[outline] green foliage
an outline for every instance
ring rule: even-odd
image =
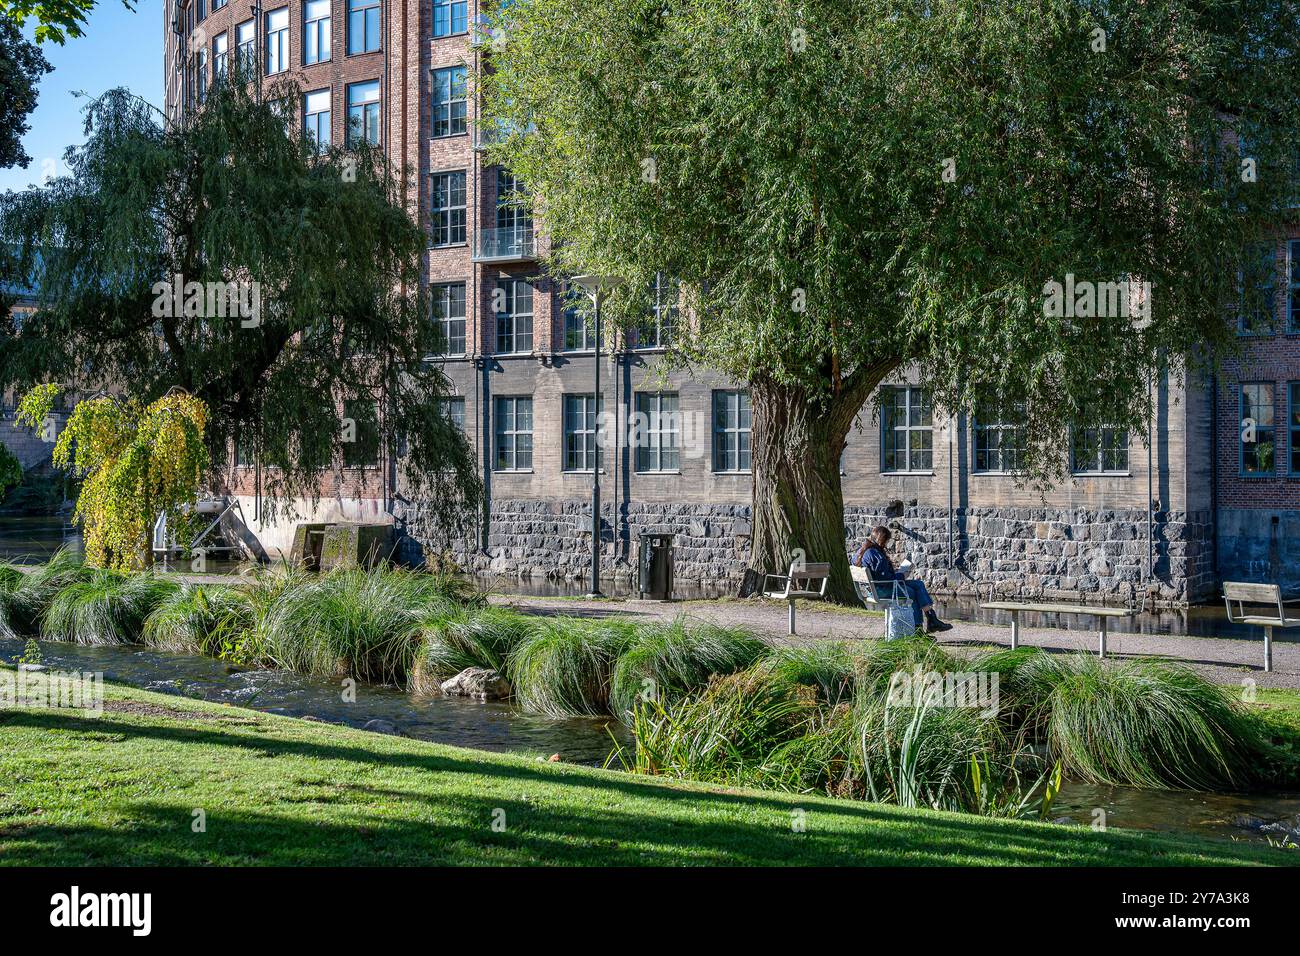
[[[618,657],[611,677],[610,708],[615,715],[625,719],[632,714],[638,700],[652,697],[667,702],[704,685],[712,675],[724,675],[749,667],[771,650],[767,644],[748,631],[721,627],[705,623],[688,624],[683,617],[669,623],[648,625],[638,629],[633,644]]]
[[[12,571],[7,572],[0,586],[0,635],[35,634],[39,629],[42,618],[60,591],[72,585],[89,580],[94,572],[84,564],[80,555],[66,548],[60,548],[45,564],[36,566],[26,573],[18,572],[19,577],[14,577]]]
[[[14,454],[5,446],[0,443],[0,503],[4,500],[9,490],[18,486],[23,481],[23,470],[20,462]]]
[[[18,659],[18,663],[32,665],[40,665],[42,661],[42,655],[39,644],[34,637],[28,637],[25,643],[23,652]]]
[[[29,129],[28,117],[37,106],[40,78],[52,69],[39,49],[24,38],[19,28],[22,22],[14,23],[5,13],[10,0],[0,0],[0,169],[16,166],[27,168],[31,158],[22,147],[22,137]],[[0,293],[0,309],[6,310],[2,292]]]
[[[1017,669],[1012,695],[1023,698],[1029,725],[1038,730],[1053,759],[1060,760],[1068,775],[1083,780],[1156,789],[1175,788],[1214,790],[1243,785],[1255,776],[1254,760],[1263,745],[1258,725],[1233,699],[1229,691],[1207,681],[1185,666],[1167,661],[1137,660],[1105,664],[1091,656],[1038,654]]]
[[[501,6],[489,19],[506,33],[479,76],[486,120],[510,132],[488,154],[523,177],[552,237],[556,269],[619,275],[630,281],[609,311],[634,322],[657,269],[682,278],[695,321],[678,326],[679,357],[716,367],[740,380],[796,388],[814,408],[861,402],[884,373],[916,363],[939,408],[970,410],[980,396],[1015,395],[1028,401],[1026,465],[1059,477],[1070,422],[1101,420],[1139,430],[1148,413],[1148,375],[1158,353],[1178,364],[1191,347],[1225,355],[1236,346],[1224,312],[1237,304],[1236,268],[1248,244],[1275,231],[1297,193],[1294,144],[1300,137],[1294,91],[1300,84],[1300,24],[1281,0],[1120,0],[1103,4],[1066,0],[970,4],[969,0],[830,0],[774,5],[763,0],[534,0]],[[1100,283],[1134,276],[1153,284],[1151,325],[1137,330],[1128,318],[1078,319],[1044,314],[1043,283],[1068,274]],[[1245,132],[1259,177],[1246,183],[1228,136]],[[1104,53],[1095,48],[1098,28],[1108,37]]]
[[[507,662],[507,675],[520,706],[531,712],[551,717],[598,716],[609,713],[612,673],[615,662],[635,641],[635,626],[629,622],[615,619],[594,621],[558,617],[539,620],[533,632],[510,653]]]
[[[243,652],[246,634],[252,629],[254,617],[252,604],[245,590],[231,587],[183,584],[165,599],[147,618],[140,636],[140,643],[166,650],[222,657],[238,663],[246,663]]]
[[[86,106],[87,141],[69,154],[70,174],[37,189],[0,196],[0,281],[31,287],[40,308],[17,329],[0,327],[0,379],[24,385],[57,380],[88,391],[107,381],[144,407],[178,386],[205,404],[210,414],[205,436],[216,484],[233,481],[232,443],[261,463],[267,517],[274,517],[300,499],[318,500],[326,474],[346,468],[345,407],[361,414],[386,463],[395,458],[406,496],[426,502],[435,528],[451,534],[476,517],[480,491],[476,463],[465,438],[435,399],[449,392],[449,381],[430,356],[442,352],[439,323],[431,322],[423,266],[428,237],[413,217],[415,193],[404,171],[390,167],[378,148],[331,149],[323,154],[302,137],[301,123],[286,123],[278,105],[298,102],[300,90],[242,82],[237,63],[230,81],[212,89],[203,109],[181,123],[166,124],[156,109],[120,88]],[[228,315],[200,294],[193,308],[175,309],[175,277],[186,290],[255,282],[260,306],[256,316]]]
[[[380,568],[372,570],[351,569],[332,572],[297,588],[284,590],[257,623],[257,646],[271,664],[293,671],[323,677],[352,676],[363,680],[386,683],[403,683],[413,663],[423,622],[435,615],[452,613],[465,596],[465,584],[452,579],[406,571]]]
[[[148,616],[176,590],[177,584],[146,574],[124,575],[114,571],[95,569],[86,579],[74,582],[59,590],[42,616],[41,633],[42,638],[92,645],[138,644]]]
[[[482,607],[463,609],[450,614],[438,615],[425,622],[422,628],[422,639],[408,684],[412,692],[424,695],[438,694],[441,682],[469,667],[480,667],[493,669],[504,674],[510,653],[531,635],[535,626],[535,619],[502,608]]]
[[[62,45],[67,37],[77,38],[84,36],[83,27],[91,10],[96,6],[96,0],[0,0],[0,23],[11,22],[19,27],[24,26],[30,18],[37,22],[34,34],[38,42],[50,41]],[[134,10],[133,2],[123,0],[123,6],[128,10]]]
[[[82,479],[74,516],[82,523],[87,563],[99,567],[128,571],[152,563],[152,525],[161,512],[172,524],[181,519],[182,509],[195,501],[210,461],[203,438],[208,419],[207,405],[189,394],[170,392],[148,405],[106,397],[80,401],[74,408],[52,451],[54,463]],[[16,420],[36,430],[44,427],[58,394],[58,386],[47,384],[31,389],[20,402]]]

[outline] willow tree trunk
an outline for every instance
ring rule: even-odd
[[[806,390],[762,379],[751,382],[753,498],[752,549],[747,588],[761,582],[760,574],[785,574],[792,561],[830,562],[827,598],[838,603],[858,605],[860,601],[850,575],[846,544],[840,462],[848,431],[880,375],[868,375],[872,379],[822,402],[813,399]]]

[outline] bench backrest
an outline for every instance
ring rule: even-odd
[[[830,563],[807,563],[793,562],[790,567],[788,574],[787,592],[815,593],[819,595],[824,595],[830,575]]]
[[[1230,621],[1235,621],[1237,616],[1244,616],[1244,604],[1264,604],[1276,609],[1278,621],[1285,620],[1280,585],[1244,582],[1230,582],[1224,581],[1223,586],[1225,603]],[[1236,606],[1236,614],[1234,617],[1234,602]]]

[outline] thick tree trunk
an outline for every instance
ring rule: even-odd
[[[850,576],[845,534],[843,498],[840,477],[840,462],[848,431],[866,399],[885,371],[864,370],[848,389],[842,390],[827,402],[814,401],[806,391],[763,379],[751,382],[753,497],[752,548],[747,587],[761,582],[760,574],[786,574],[792,561],[801,558],[808,563],[829,562],[831,566],[826,598],[840,604],[861,605]]]

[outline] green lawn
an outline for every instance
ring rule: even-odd
[[[984,864],[1184,865],[1246,863],[1300,864],[1300,854],[1260,846],[979,818],[947,813],[911,811],[832,799],[674,784],[610,772],[418,742],[111,686],[100,717],[55,710],[0,710],[0,863],[54,865],[109,864],[272,864],[276,865],[551,864],[688,865],[723,864]],[[806,832],[795,832],[791,822],[799,808],[806,812]],[[206,832],[193,832],[196,808],[206,815]]]

